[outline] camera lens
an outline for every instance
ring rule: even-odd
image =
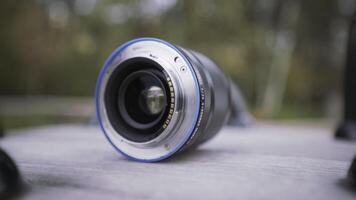
[[[147,71],[138,71],[131,74],[123,81],[119,89],[118,96],[118,105],[119,112],[127,124],[135,128],[140,129],[145,129],[150,128],[157,124],[162,116],[167,105],[166,90],[163,83],[158,76],[149,70]]]
[[[199,145],[215,136],[222,127],[229,120],[235,123],[244,123],[249,116],[244,106],[242,98],[236,86],[232,85],[229,79],[217,65],[206,56],[188,49],[177,47],[170,43],[154,38],[139,38],[126,43],[113,52],[104,65],[101,71],[97,82],[96,97],[97,114],[99,123],[106,137],[115,149],[131,159],[146,162],[153,162],[163,160],[170,157],[176,153]]]

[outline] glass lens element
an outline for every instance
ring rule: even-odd
[[[159,114],[163,109],[165,105],[165,100],[164,93],[161,87],[153,86],[149,87],[149,88],[142,91],[140,96],[141,100],[140,102],[141,102],[142,109],[146,111],[148,113],[146,114],[154,115]]]

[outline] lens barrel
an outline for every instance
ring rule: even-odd
[[[163,160],[178,152],[198,145],[208,140],[218,133],[225,123],[245,125],[250,122],[251,118],[245,107],[243,99],[238,89],[215,63],[205,56],[197,52],[179,47],[165,41],[153,38],[140,38],[128,42],[116,49],[105,63],[101,71],[97,82],[96,97],[97,116],[100,125],[105,135],[114,148],[131,159],[146,162],[153,162]]]

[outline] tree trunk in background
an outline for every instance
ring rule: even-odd
[[[275,37],[275,44],[271,59],[272,61],[269,72],[266,86],[262,101],[262,111],[264,115],[268,116],[272,116],[280,111],[284,95],[288,77],[288,74],[291,63],[294,50],[296,37],[295,34],[295,29],[298,21],[300,10],[300,5],[299,1],[283,1],[280,10],[279,18],[278,16],[279,21],[277,25],[277,31]]]

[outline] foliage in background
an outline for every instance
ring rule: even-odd
[[[347,40],[348,20],[355,8],[356,3],[352,0],[247,0],[234,1],[226,0],[136,0],[132,1],[94,0],[8,0],[2,2],[0,9],[0,21],[1,25],[0,38],[0,95],[45,95],[90,96],[94,94],[95,82],[101,66],[110,53],[122,43],[133,38],[144,36],[161,38],[176,44],[202,52],[215,60],[240,86],[247,98],[250,105],[258,116],[293,116],[293,112],[297,116],[319,116],[332,115],[339,100],[341,72],[343,68],[345,47]]]

